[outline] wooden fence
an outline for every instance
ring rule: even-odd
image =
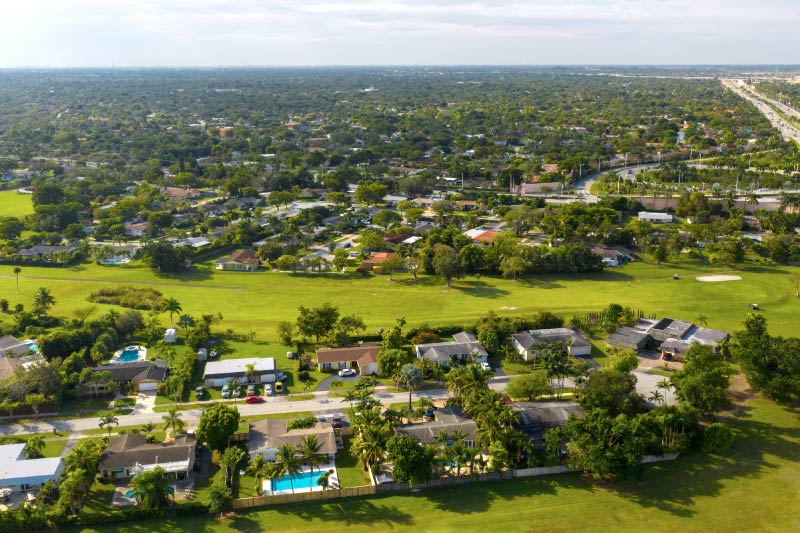
[[[425,483],[412,486],[398,483],[390,483],[342,489],[338,489],[282,495],[267,496],[237,499],[232,502],[235,510],[274,505],[367,496],[397,492],[406,492],[440,488],[452,487],[475,482],[506,480],[516,478],[560,474],[577,470],[564,465],[556,466],[531,468],[510,471],[485,473],[472,475],[452,476],[431,480]],[[677,453],[658,456],[644,456],[641,462],[645,464],[673,460],[679,457]]]

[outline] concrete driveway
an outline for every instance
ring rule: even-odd
[[[345,382],[358,382],[361,376],[357,375],[348,377],[339,377],[337,373],[326,378],[317,386],[316,391],[329,391],[331,383],[335,380],[339,380]]]

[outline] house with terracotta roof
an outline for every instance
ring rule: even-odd
[[[367,270],[373,270],[377,267],[379,267],[385,262],[395,256],[395,253],[389,252],[372,252],[368,258],[364,259],[362,263],[362,267]]]
[[[317,364],[320,371],[328,371],[349,368],[357,369],[361,375],[370,375],[377,374],[377,358],[380,346],[373,344],[363,344],[361,345],[352,347],[329,349],[320,349],[316,351],[317,360]]]
[[[500,233],[496,231],[483,228],[474,228],[463,233],[471,239],[474,244],[488,246],[493,244],[494,238]]]
[[[228,257],[219,259],[215,262],[215,268],[218,270],[255,272],[258,269],[260,262],[255,253],[251,250],[238,250]]]

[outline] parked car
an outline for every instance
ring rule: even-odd
[[[342,426],[342,419],[341,415],[334,415],[332,419],[332,424],[333,428],[341,428]]]
[[[276,380],[279,382],[285,381],[287,378],[286,374],[281,370],[277,370],[276,373]]]
[[[486,362],[481,362],[480,365],[483,370],[492,372],[493,371],[491,366]]]
[[[267,395],[271,395],[273,391],[272,385],[270,384],[265,384],[264,387],[264,394]]]
[[[205,391],[204,387],[200,386],[197,386],[195,390],[195,396],[197,400],[202,400],[203,396],[204,398]]]
[[[222,398],[230,398],[231,396],[231,391],[230,387],[226,383],[222,388],[221,394]]]
[[[283,384],[281,381],[277,381],[275,384],[274,390],[276,394],[285,392],[284,391],[283,386]]]
[[[349,368],[344,368],[346,369],[341,369],[337,374],[341,377],[346,377],[355,376],[357,373],[355,369]]]
[[[262,403],[265,401],[263,397],[259,396],[251,395],[246,398],[245,402],[248,404],[253,404]]]
[[[254,384],[250,384],[247,388],[247,396],[255,396],[256,394],[256,385]]]

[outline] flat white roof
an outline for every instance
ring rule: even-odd
[[[218,361],[206,362],[204,373],[204,378],[218,376],[223,377],[235,374],[244,374],[247,365],[253,364],[255,371],[261,373],[275,370],[275,359],[271,358],[254,358],[232,359]]]
[[[0,446],[0,486],[31,484],[39,484],[51,479],[55,479],[63,469],[63,459],[55,458],[25,459],[24,450],[26,444],[10,444]]]

